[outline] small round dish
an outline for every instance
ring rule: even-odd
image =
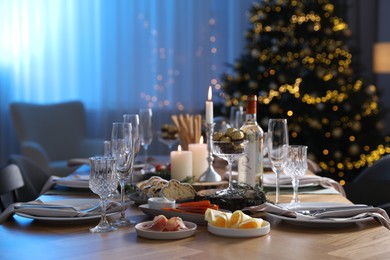
[[[175,200],[170,200],[166,198],[160,197],[153,197],[148,199],[148,204],[149,208],[158,210],[164,208],[175,208]]]
[[[208,224],[208,231],[213,234],[216,235],[225,237],[238,238],[249,238],[263,236],[269,233],[270,231],[270,223],[266,221],[263,221],[262,225],[260,228],[252,229],[246,229],[226,228],[222,228],[214,226],[209,223]]]
[[[153,231],[144,229],[143,227],[147,225],[153,221],[146,221],[148,222],[143,222],[136,225],[135,227],[137,235],[144,238],[158,240],[168,240],[181,239],[189,237],[194,235],[198,226],[195,223],[184,221],[183,222],[188,229],[184,230],[176,231]]]

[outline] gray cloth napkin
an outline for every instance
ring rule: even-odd
[[[318,176],[308,175],[306,175],[299,178],[300,182],[300,184],[309,184],[313,183],[314,184],[319,185],[325,188],[333,188],[343,196],[346,197],[346,195],[344,189],[341,184],[334,180],[330,178]],[[276,178],[275,174],[264,174],[263,179],[264,186],[265,185],[275,185],[276,179]],[[291,184],[291,177],[283,174],[279,177],[279,184],[282,185],[286,185]]]
[[[0,216],[0,224],[6,221],[10,218],[16,213],[23,213],[35,216],[46,217],[70,217],[68,218],[76,217],[80,217],[91,216],[100,214],[100,207],[95,207],[92,204],[91,206],[93,210],[89,211],[87,207],[74,207],[71,205],[55,204],[55,201],[50,202],[50,204],[46,204],[38,201],[33,201],[26,203],[14,203],[7,207],[7,208]],[[107,213],[119,212],[121,208],[120,203],[116,202],[109,202],[107,208]]]
[[[368,206],[366,207],[361,207],[361,205],[357,205],[357,207],[353,209],[353,205],[345,205],[345,209],[341,206],[334,208],[328,209],[325,207],[317,212],[309,215],[302,214],[289,209],[286,209],[270,203],[265,203],[257,206],[247,207],[241,210],[245,211],[249,211],[253,213],[266,212],[283,216],[288,217],[307,220],[321,219],[325,219],[337,221],[342,221],[358,219],[368,217],[372,217],[379,221],[382,225],[388,229],[390,229],[390,220],[388,215],[385,210]]]

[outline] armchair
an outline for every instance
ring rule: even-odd
[[[86,137],[86,118],[84,105],[78,101],[67,102],[46,105],[16,102],[11,104],[10,108],[13,121],[20,147],[21,154],[29,158],[33,161],[50,175],[65,176],[75,170],[75,167],[69,167],[67,164],[69,159],[76,158],[86,158],[103,152],[103,140],[99,139],[90,139]]]

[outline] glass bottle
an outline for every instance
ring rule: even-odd
[[[247,99],[246,112],[246,120],[241,129],[245,134],[246,138],[248,141],[248,146],[246,155],[241,157],[239,160],[238,169],[238,183],[245,183],[254,186],[258,183],[262,189],[263,165],[264,133],[262,129],[258,124],[256,119],[257,107],[257,95],[248,95]]]

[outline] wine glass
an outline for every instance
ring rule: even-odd
[[[111,157],[92,157],[89,158],[91,165],[90,175],[89,180],[89,187],[95,194],[99,195],[100,199],[101,213],[101,219],[98,225],[90,229],[91,232],[96,233],[101,233],[114,231],[118,228],[109,224],[106,217],[107,198],[111,194],[116,190],[118,182],[118,178],[115,172],[115,158]]]
[[[132,135],[132,126],[130,123],[117,122],[113,123],[111,139],[111,149],[112,155],[116,160],[115,169],[119,180],[121,191],[121,214],[120,218],[113,223],[117,226],[126,226],[132,224],[125,216],[125,203],[124,199],[125,193],[125,183],[129,180],[133,165],[133,158]]]
[[[230,116],[229,120],[230,126],[238,129],[240,128],[245,120],[245,114],[242,106],[232,106],[230,109]]]
[[[126,123],[131,123],[132,127],[132,134],[133,148],[133,152],[134,158],[137,157],[138,154],[140,150],[140,124],[139,115],[137,114],[124,114],[123,117],[123,122]]]
[[[153,138],[152,117],[152,109],[150,108],[139,109],[140,125],[140,143],[145,151],[144,166],[143,170],[146,172],[150,170],[152,168],[148,163],[148,153],[147,153],[149,145],[151,144]]]
[[[293,199],[289,205],[289,209],[295,207],[299,205],[298,192],[299,182],[299,178],[307,173],[308,168],[307,159],[307,146],[301,145],[292,145],[288,147],[288,153],[287,160],[286,164],[284,168],[284,173],[292,178],[293,194]]]
[[[232,179],[232,167],[233,163],[237,161],[239,158],[245,154],[248,140],[233,142],[227,141],[212,141],[212,150],[213,154],[227,161],[228,165],[229,179],[228,187],[226,189],[218,191],[216,194],[219,195],[232,195],[237,194],[237,190],[233,188]]]
[[[139,115],[137,114],[124,114],[123,117],[123,122],[127,123],[131,123],[132,127],[132,142],[133,148],[132,146],[133,154],[133,161],[135,165],[135,159],[137,156],[140,150],[140,126]],[[130,183],[133,189],[135,188],[133,168],[132,170]]]
[[[279,203],[279,196],[280,192],[279,183],[279,179],[280,175],[283,171],[287,158],[288,145],[289,143],[288,138],[287,119],[270,119],[268,127],[268,155],[270,164],[273,171],[276,175],[276,196],[275,203]]]

